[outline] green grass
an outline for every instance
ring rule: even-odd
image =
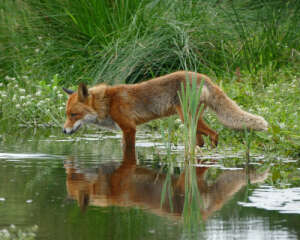
[[[137,82],[177,70],[187,69],[204,73],[210,76],[235,100],[246,109],[262,115],[271,123],[269,133],[257,133],[252,145],[263,151],[277,151],[294,156],[299,156],[299,118],[297,114],[299,98],[299,79],[298,68],[300,57],[300,6],[297,0],[286,1],[272,0],[256,1],[252,0],[216,1],[145,0],[141,1],[131,0],[73,0],[23,0],[2,0],[0,4],[0,121],[18,126],[60,125],[63,121],[63,110],[66,97],[61,97],[61,86],[74,87],[80,82],[94,84],[99,82],[114,83],[124,83]],[[221,133],[221,146],[230,144],[239,146],[242,141],[242,134],[224,129],[213,117],[208,116],[209,123]],[[180,134],[175,133],[176,140],[180,142]],[[49,101],[40,105],[39,101]]]
[[[181,83],[181,91],[179,96],[183,115],[184,126],[183,131],[183,141],[185,145],[185,160],[191,163],[195,163],[195,157],[197,125],[203,106],[199,106],[200,99],[202,88],[204,83],[203,80],[201,84],[202,85],[198,86],[197,81],[197,73],[193,74],[195,75],[190,76],[186,75],[186,84]]]

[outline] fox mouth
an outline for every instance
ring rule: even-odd
[[[75,132],[82,126],[81,121],[77,121],[72,128],[63,128],[63,133],[68,134],[73,134]]]

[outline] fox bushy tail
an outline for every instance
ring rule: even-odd
[[[204,101],[209,108],[216,112],[217,117],[221,123],[227,127],[234,129],[241,130],[245,128],[254,130],[263,131],[268,129],[268,124],[264,118],[247,112],[243,110],[232,100],[216,85],[210,81],[205,81],[202,92],[208,90],[205,94]]]

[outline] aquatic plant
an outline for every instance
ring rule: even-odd
[[[195,164],[196,135],[197,131],[197,125],[200,114],[204,106],[199,105],[202,88],[204,82],[202,80],[200,86],[198,85],[197,80],[197,73],[193,74],[190,80],[190,76],[186,72],[186,84],[181,83],[181,91],[179,95],[183,117],[184,126],[183,129],[183,136],[185,148],[185,160]]]

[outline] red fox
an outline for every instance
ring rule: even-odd
[[[123,152],[127,157],[128,155],[135,156],[135,142],[136,126],[151,120],[169,116],[177,113],[183,121],[183,115],[181,107],[179,95],[182,83],[185,85],[189,78],[189,82],[196,81],[198,87],[204,80],[199,105],[204,104],[204,110],[207,106],[214,111],[221,123],[230,128],[235,129],[240,129],[267,130],[268,124],[263,117],[251,114],[243,110],[232,100],[215,84],[205,75],[193,72],[179,71],[173,73],[136,84],[131,84],[111,86],[104,84],[100,84],[88,89],[85,84],[80,84],[76,93],[71,90],[63,89],[69,96],[66,107],[66,114],[67,118],[63,130],[64,133],[70,134],[76,131],[84,124],[90,123],[105,127],[112,129],[121,129],[123,132]],[[213,145],[217,146],[218,140],[218,134],[213,130],[207,126],[202,117],[204,111],[202,111],[197,125],[197,145],[202,146],[204,143],[202,135],[209,136]]]

